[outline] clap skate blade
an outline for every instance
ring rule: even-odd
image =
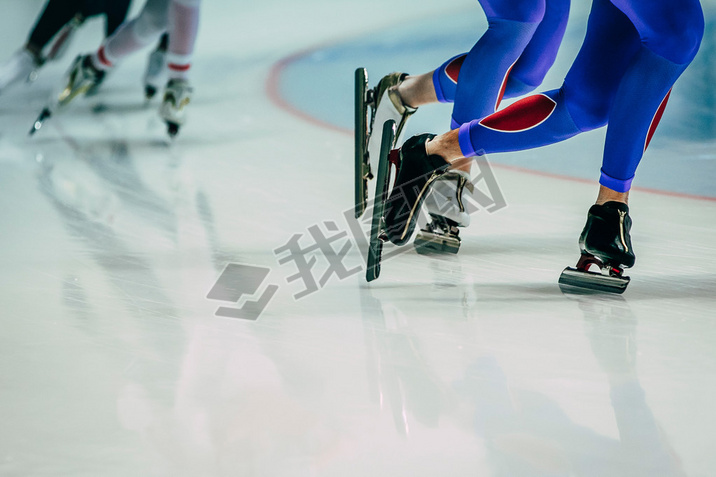
[[[577,264],[576,268],[570,267],[565,268],[559,279],[560,288],[564,291],[573,291],[582,292],[589,291],[615,293],[620,294],[625,291],[630,281],[629,277],[623,275],[622,267],[605,264],[596,257],[588,254],[583,254]],[[593,265],[597,266],[601,271],[601,273],[588,270]]]
[[[31,129],[30,128],[29,135],[31,136],[41,128],[45,120],[51,116],[51,112],[49,108],[44,108],[34,123]]]
[[[365,212],[368,194],[367,181],[373,178],[368,155],[368,142],[375,100],[373,90],[368,88],[368,76],[365,68],[358,68],[355,72],[355,115],[354,119],[355,133],[355,185],[354,189],[355,211],[355,217],[360,218]]]
[[[91,88],[92,84],[87,83],[74,88],[72,83],[66,86],[64,90],[60,93],[58,97],[57,104],[59,107],[63,107],[69,104],[72,100],[81,95],[86,93]]]
[[[378,278],[380,273],[383,243],[388,240],[385,232],[385,222],[384,218],[385,204],[388,198],[389,172],[389,163],[398,161],[395,156],[391,159],[391,146],[397,132],[397,127],[395,122],[391,120],[383,124],[381,151],[378,166],[376,186],[372,212],[372,219],[367,263],[366,280],[370,282]]]
[[[459,250],[461,241],[459,237],[459,229],[449,219],[431,214],[432,221],[419,231],[414,241],[415,250],[420,254],[447,254],[445,253],[457,254]]]

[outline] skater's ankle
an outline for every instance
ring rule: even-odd
[[[113,66],[113,62],[108,58],[106,50],[103,44],[98,50],[91,54],[86,56],[89,58],[89,63],[95,71],[103,71],[111,69]]]
[[[408,76],[399,84],[394,88],[400,98],[404,106],[414,109],[429,103],[434,103],[438,101],[432,82],[432,74],[425,74],[416,76]]]
[[[460,159],[465,158],[460,149],[458,138],[458,130],[454,130],[447,133],[437,136],[426,142],[425,148],[428,155],[433,155],[441,157],[447,163],[452,164]]]
[[[608,202],[618,202],[628,204],[629,191],[623,192],[618,192],[608,188],[602,185],[600,185],[598,196],[596,200],[596,205],[602,205]]]
[[[472,158],[467,158],[463,157],[453,161],[450,166],[450,170],[456,171],[463,172],[467,173],[469,175],[471,171],[471,166],[473,162]]]
[[[42,64],[42,49],[36,45],[31,43],[27,43],[24,48],[33,58],[36,64]]]

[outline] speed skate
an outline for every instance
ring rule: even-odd
[[[562,289],[566,291],[590,291],[615,293],[619,294],[624,293],[630,281],[630,277],[624,275],[622,267],[603,263],[600,259],[589,254],[583,254],[575,267],[568,267],[564,269],[559,278],[559,284]],[[600,271],[596,272],[589,269],[595,265]]]
[[[591,291],[615,293],[620,294],[625,291],[630,281],[629,277],[624,275],[624,268],[632,267],[636,261],[630,237],[631,221],[626,204],[617,202],[608,202],[604,204],[592,206],[589,211],[587,221],[579,240],[581,255],[576,267],[566,267],[559,278],[560,287],[566,292],[575,287],[577,291]],[[599,272],[591,271],[594,267],[598,268]]]
[[[442,254],[444,253],[457,254],[459,250],[461,241],[457,224],[453,221],[442,216],[430,214],[431,221],[424,226],[418,233],[414,241],[414,247],[419,254]]]
[[[78,55],[73,62],[65,76],[64,84],[62,89],[58,94],[54,95],[51,100],[43,109],[31,127],[29,134],[32,135],[38,131],[42,126],[45,120],[49,118],[58,110],[65,108],[78,96],[85,94],[102,81],[105,74],[103,71],[98,70],[93,66],[89,55]]]
[[[430,218],[429,222],[419,230],[414,243],[416,251],[421,254],[458,254],[461,242],[459,231],[459,227],[467,227],[470,223],[470,217],[466,205],[475,190],[469,172],[458,170],[452,170],[445,173],[434,182],[425,201],[425,208]]]

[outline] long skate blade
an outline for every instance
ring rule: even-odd
[[[368,194],[367,185],[367,180],[370,173],[367,155],[368,122],[367,119],[367,94],[368,80],[366,68],[358,68],[355,72],[355,83],[354,128],[355,154],[354,158],[355,164],[355,185],[354,189],[355,217],[360,218],[365,212]]]
[[[414,246],[418,254],[457,254],[460,247],[460,240],[455,237],[432,233],[424,231],[420,231],[417,235],[414,241]]]
[[[51,116],[51,112],[49,108],[45,107],[42,111],[34,123],[32,127],[29,132],[30,136],[34,135],[42,126],[45,120]]]
[[[367,263],[366,280],[370,282],[378,278],[380,274],[380,270],[382,254],[383,242],[382,238],[384,226],[384,215],[385,203],[388,199],[389,171],[389,156],[393,140],[395,136],[397,127],[394,121],[390,120],[385,123],[383,127],[382,146],[378,166],[375,195],[373,205],[371,231]]]
[[[591,292],[604,292],[621,294],[625,291],[631,279],[626,276],[619,277],[603,275],[599,273],[579,270],[571,267],[568,267],[563,270],[558,282],[563,292],[580,293]]]
[[[77,97],[87,93],[91,85],[85,85],[73,90],[66,89],[59,95],[58,100],[58,107],[65,107]]]

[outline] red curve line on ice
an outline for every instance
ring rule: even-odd
[[[317,46],[288,56],[280,60],[272,66],[265,83],[266,94],[273,103],[280,108],[305,121],[320,127],[353,136],[353,130],[340,127],[329,122],[321,120],[310,115],[290,104],[283,96],[280,89],[280,81],[283,71],[291,64],[313,53],[321,48]]]
[[[353,130],[340,127],[332,123],[314,117],[290,104],[282,95],[280,87],[280,80],[283,73],[291,64],[308,56],[326,46],[324,45],[317,45],[282,58],[272,66],[265,82],[266,93],[271,102],[281,109],[311,124],[337,132],[353,136]],[[598,181],[529,169],[525,167],[501,164],[492,162],[491,166],[502,169],[529,174],[575,182],[586,183],[594,185]],[[637,186],[631,189],[638,191],[679,198],[716,202],[716,197],[703,196],[694,194],[675,192]]]

